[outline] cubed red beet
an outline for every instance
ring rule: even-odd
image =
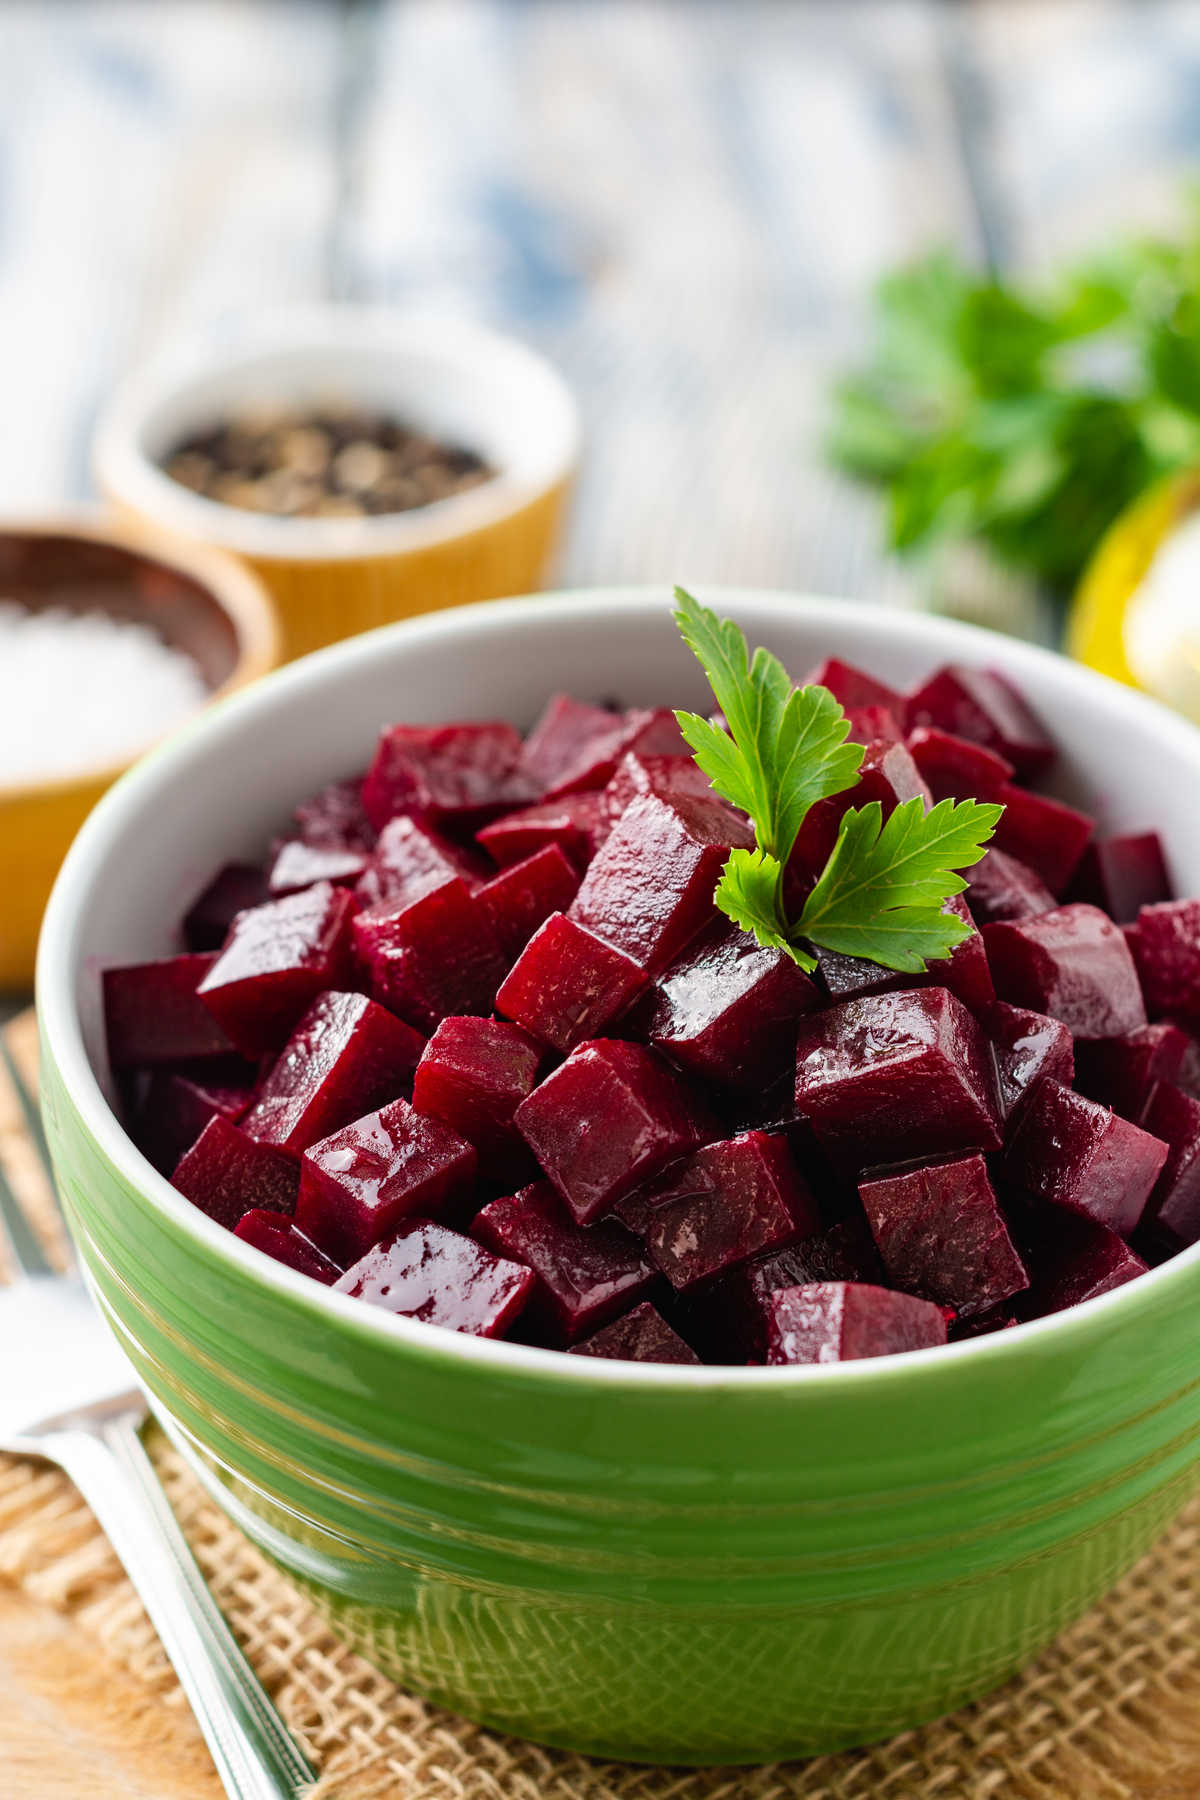
[[[943,988],[927,988],[850,1001],[800,1023],[797,1048],[796,1103],[798,1114],[811,1122],[822,1140],[861,1169],[871,1164],[970,1148],[998,1149],[1002,1135],[992,1052],[976,1021],[956,997]]]
[[[489,916],[459,877],[448,877],[413,900],[385,901],[355,916],[351,934],[358,963],[367,971],[372,996],[415,1028],[429,1034],[448,1015],[490,1012],[508,961],[493,932]]]
[[[1137,972],[1121,931],[1098,908],[1076,902],[1028,919],[987,925],[983,936],[997,992],[1004,1001],[1061,1019],[1077,1038],[1092,1039],[1121,1036],[1146,1024],[1146,1013]]]
[[[572,696],[560,693],[552,696],[524,743],[521,767],[541,793],[556,789],[567,791],[598,762],[604,763],[624,730],[624,715],[576,700]]]
[[[217,1223],[232,1230],[246,1213],[254,1209],[287,1216],[296,1210],[299,1172],[294,1160],[269,1146],[257,1142],[220,1114],[212,1118],[176,1167],[171,1178],[175,1188]]]
[[[916,767],[936,803],[948,798],[959,799],[995,800],[1014,774],[1013,764],[983,745],[932,726],[921,726],[907,734],[907,746]]]
[[[327,1256],[300,1231],[292,1220],[261,1208],[255,1208],[243,1215],[234,1229],[235,1236],[276,1260],[326,1285],[332,1285],[343,1272],[340,1266]]]
[[[983,1026],[992,1043],[996,1058],[1003,1115],[1008,1119],[1041,1079],[1050,1078],[1069,1088],[1074,1080],[1075,1048],[1070,1029],[1061,1021],[1036,1011],[997,1002],[982,1017]]]
[[[788,865],[793,877],[818,875],[835,846],[843,817],[850,808],[859,808],[878,800],[885,820],[899,803],[919,797],[928,810],[933,799],[904,742],[879,738],[866,744],[857,785],[844,792],[818,801],[810,810],[799,833]]]
[[[1020,1306],[1024,1317],[1038,1317],[1077,1305],[1115,1288],[1147,1272],[1148,1266],[1113,1230],[1084,1215],[1056,1206],[1045,1206],[1031,1218],[1025,1249],[1033,1280],[1028,1293]]]
[[[706,1129],[685,1088],[653,1050],[619,1040],[601,1039],[578,1046],[517,1110],[516,1124],[579,1224],[591,1222],[672,1159],[684,1155],[702,1141]]]
[[[380,831],[396,814],[419,814],[438,824],[472,830],[500,812],[533,801],[538,790],[521,770],[522,740],[513,727],[503,721],[425,726],[395,725],[384,731],[362,789],[363,805],[372,824]]]
[[[1141,1114],[1156,1082],[1175,1082],[1189,1047],[1189,1038],[1178,1026],[1164,1022],[1142,1026],[1123,1036],[1079,1044],[1076,1054],[1077,1090],[1136,1123],[1142,1123]]]
[[[1136,1228],[1168,1155],[1168,1144],[1102,1106],[1048,1078],[1040,1082],[1023,1107],[1007,1150],[1006,1173],[1018,1186],[1053,1203],[1083,1213],[1127,1238]]]
[[[865,1284],[829,1282],[776,1290],[768,1300],[767,1362],[773,1364],[827,1363],[868,1358],[944,1344],[947,1336],[946,1319],[940,1307],[916,1297]]]
[[[256,865],[230,863],[221,868],[192,904],[183,920],[182,935],[188,950],[195,952],[214,952],[221,948],[238,913],[260,905],[270,897],[265,871]]]
[[[1125,934],[1137,968],[1148,1010],[1152,1017],[1171,1016],[1200,1022],[1200,899],[1183,899],[1144,907],[1133,925],[1127,927]]]
[[[738,1091],[762,1091],[792,1066],[797,1019],[818,1004],[817,988],[785,952],[759,946],[750,933],[719,925],[690,947],[660,978],[644,1014],[644,1035],[690,1073]]]
[[[535,1282],[529,1269],[495,1256],[477,1242],[433,1221],[420,1220],[407,1223],[389,1237],[366,1251],[334,1285],[334,1291],[363,1300],[393,1314],[477,1336],[491,1338],[502,1336],[523,1310]]]
[[[590,1333],[646,1296],[656,1284],[656,1272],[638,1241],[614,1220],[584,1228],[573,1221],[549,1183],[537,1182],[515,1195],[493,1201],[475,1218],[472,1234],[497,1253],[529,1266],[537,1280],[530,1307],[558,1342],[570,1343]]]
[[[550,845],[557,845],[581,873],[609,835],[611,823],[603,793],[580,792],[508,813],[477,832],[477,840],[502,869],[527,858]]]
[[[580,876],[559,845],[551,844],[529,857],[502,870],[477,891],[477,902],[489,920],[496,938],[508,958],[515,960],[538,928],[553,914],[567,910],[578,890]]]
[[[985,948],[962,894],[954,896],[945,903],[943,910],[961,919],[969,932],[948,958],[931,961],[927,975],[919,976],[893,971],[866,959],[817,948],[818,973],[832,1003],[924,985],[941,985],[956,995],[973,1012],[980,1013],[996,999]]]
[[[362,872],[355,891],[359,902],[367,908],[385,902],[396,904],[417,900],[423,893],[457,876],[471,892],[487,880],[491,870],[483,859],[457,845],[425,820],[401,814],[384,825],[367,868]]]
[[[280,843],[272,861],[268,878],[268,890],[272,897],[294,893],[322,880],[346,886],[357,881],[367,867],[369,858],[366,852],[336,847],[316,847],[308,845],[296,838]]]
[[[242,1126],[251,1137],[298,1154],[346,1124],[396,1098],[407,1088],[426,1044],[423,1038],[389,1012],[359,993],[326,992],[307,1009],[260,1087]]]
[[[860,1185],[860,1196],[891,1287],[952,1308],[962,1318],[982,1313],[1024,1291],[1030,1280],[996,1199],[983,1157],[977,1154],[882,1174]]]
[[[826,688],[844,709],[877,707],[889,710],[897,717],[903,716],[905,704],[903,696],[896,690],[864,671],[837,658],[826,658],[804,677],[802,686],[820,686]]]
[[[1060,802],[1009,784],[995,797],[1005,808],[994,833],[995,847],[1031,867],[1057,897],[1065,891],[1080,861],[1094,828],[1092,818]]]
[[[889,969],[871,960],[824,949],[818,946],[815,950],[818,977],[830,1002],[834,1004],[919,985],[922,978]]]
[[[196,992],[210,974],[219,958],[211,954],[188,954],[156,961],[108,968],[102,974],[103,1001],[109,1060],[114,1070],[228,1056],[235,1047],[232,1037]]]
[[[564,1055],[589,1038],[594,1038],[628,1010],[649,984],[645,971],[627,955],[560,912],[541,925],[496,993],[496,1009],[544,1043]]]
[[[1099,906],[1118,923],[1133,922],[1142,907],[1170,900],[1171,892],[1161,840],[1155,831],[1137,834],[1124,834],[1093,840],[1085,851],[1072,884],[1073,897]]]
[[[1168,1146],[1168,1156],[1146,1212],[1145,1220],[1155,1239],[1175,1250],[1200,1240],[1200,1102],[1165,1080],[1154,1088],[1142,1117],[1143,1128]]]
[[[883,1282],[883,1266],[861,1210],[818,1232],[732,1268],[712,1282],[683,1296],[681,1308],[683,1328],[711,1363],[763,1361],[766,1355],[767,1304],[771,1295],[779,1289],[822,1282]]]
[[[369,853],[375,844],[376,831],[367,814],[362,799],[363,775],[333,783],[295,808],[294,818],[299,838],[312,847],[351,849]]]
[[[1008,679],[996,672],[952,665],[939,670],[907,698],[906,725],[909,731],[928,726],[983,746],[1013,765],[1019,780],[1029,780],[1047,768],[1054,759],[1054,746],[1036,717]]]
[[[964,872],[968,885],[965,899],[978,925],[1029,918],[1051,910],[1057,905],[1055,897],[1037,874],[1021,862],[993,847],[987,850],[978,864]]]
[[[589,1338],[571,1347],[571,1354],[623,1361],[697,1365],[701,1361],[679,1335],[670,1328],[650,1302],[643,1302],[623,1317],[614,1321]]]
[[[717,799],[705,801],[676,794],[667,799],[648,794],[629,805],[589,867],[568,915],[631,957],[652,975],[661,972],[714,916],[713,894],[731,846],[753,847],[754,834],[746,819]]]
[[[355,906],[350,894],[326,881],[238,915],[225,946],[196,991],[206,1007],[242,1053],[252,1058],[280,1047],[304,1010],[321,991],[343,987],[349,970],[349,924]]]
[[[131,1122],[131,1134],[141,1150],[160,1172],[169,1177],[186,1150],[193,1144],[213,1117],[220,1116],[237,1125],[250,1103],[253,1094],[252,1073],[247,1066],[229,1068],[216,1062],[187,1070],[154,1070],[144,1089]]]
[[[626,753],[619,762],[612,778],[602,791],[610,820],[613,824],[633,801],[647,794],[669,797],[674,794],[682,794],[703,800],[714,798],[712,784],[691,755],[641,755]]]
[[[402,1218],[432,1212],[469,1191],[475,1179],[477,1159],[474,1147],[439,1120],[425,1117],[401,1098],[358,1119],[310,1147],[301,1160],[300,1191],[296,1214],[297,1226],[334,1257],[347,1262],[392,1231]]]
[[[497,1185],[525,1175],[532,1160],[513,1122],[516,1109],[534,1089],[542,1056],[542,1049],[519,1027],[497,1020],[465,1016],[444,1018],[430,1040],[417,1067],[413,1089],[413,1105],[420,1114],[440,1120],[477,1149],[485,1176]]]

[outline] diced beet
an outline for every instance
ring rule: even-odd
[[[951,896],[945,903],[942,910],[959,918],[968,929],[967,935],[954,949],[948,959],[934,960],[929,966],[929,976],[952,992],[974,1013],[981,1014],[995,1001],[996,995],[985,942],[972,917],[964,893]]]
[[[1055,897],[1038,875],[1024,864],[994,847],[990,847],[978,863],[964,873],[968,886],[965,898],[976,921],[981,927],[987,924],[1033,917],[1053,909],[1057,903]]]
[[[513,1122],[516,1107],[534,1090],[542,1055],[541,1048],[516,1026],[492,1019],[467,1016],[444,1018],[427,1045],[416,1070],[412,1101],[417,1112],[442,1121],[477,1149],[484,1175],[497,1185],[525,1174],[532,1159]]]
[[[332,1285],[342,1274],[342,1268],[328,1257],[299,1230],[291,1219],[282,1218],[279,1214],[256,1207],[243,1215],[234,1229],[234,1235],[274,1259],[326,1285]]]
[[[656,1281],[655,1271],[638,1241],[612,1220],[585,1228],[573,1221],[548,1182],[537,1182],[515,1195],[493,1201],[476,1217],[472,1235],[498,1253],[530,1267],[537,1280],[530,1308],[546,1324],[557,1341],[570,1343],[592,1332],[650,1292]]]
[[[1079,1044],[1076,1054],[1077,1084],[1079,1091],[1134,1122],[1142,1123],[1141,1115],[1153,1087],[1159,1082],[1174,1082],[1181,1071],[1190,1040],[1179,1027],[1165,1022],[1142,1026],[1123,1036]]]
[[[1080,861],[1093,830],[1093,821],[1089,816],[1056,800],[1010,785],[1001,790],[995,799],[1005,807],[994,834],[995,847],[1031,867],[1057,897],[1064,892]]]
[[[963,1319],[957,1317],[948,1323],[948,1336],[950,1343],[986,1335],[1011,1328],[1021,1322],[1016,1313],[1004,1303],[986,1312]]]
[[[1050,1079],[1041,1081],[1024,1105],[1007,1150],[1006,1173],[1019,1186],[1051,1202],[1084,1213],[1127,1238],[1137,1226],[1169,1152],[1165,1142],[1087,1098]]]
[[[1121,1036],[1146,1024],[1146,1013],[1137,972],[1121,931],[1097,908],[1076,902],[1028,919],[993,924],[985,927],[984,940],[997,992],[1004,1001],[1061,1019],[1077,1038],[1092,1039]]]
[[[638,1197],[641,1235],[652,1260],[676,1289],[683,1290],[789,1241],[819,1231],[821,1221],[817,1207],[782,1138],[754,1130],[701,1148],[668,1170]]]
[[[841,793],[816,802],[804,820],[789,862],[789,869],[814,877],[820,872],[836,844],[842,819],[847,811],[878,800],[885,820],[899,803],[919,797],[928,809],[933,799],[904,742],[881,739],[866,744],[857,785]]]
[[[610,823],[606,801],[602,793],[581,792],[511,812],[496,820],[477,833],[477,839],[502,869],[527,858],[550,845],[557,845],[581,873],[609,835]]]
[[[280,1047],[309,1003],[322,991],[343,987],[349,970],[349,926],[355,903],[349,893],[326,882],[239,914],[225,946],[197,989],[201,1000],[243,1054],[254,1057]]]
[[[297,1225],[331,1254],[344,1260],[359,1256],[409,1215],[433,1212],[470,1189],[476,1174],[476,1152],[471,1145],[439,1120],[424,1117],[402,1098],[351,1123],[310,1147],[301,1160],[300,1192],[296,1212]]]
[[[516,1115],[517,1126],[579,1223],[591,1222],[672,1159],[685,1154],[701,1142],[706,1130],[681,1083],[651,1049],[619,1040],[603,1039],[581,1045],[523,1102]]]
[[[608,714],[606,728],[598,719],[584,720],[575,753],[560,759],[558,771],[543,789],[547,799],[604,788],[611,779],[622,756],[629,752],[649,756],[691,756],[673,712],[664,709],[632,709],[622,714]],[[546,770],[558,754],[558,742],[554,747],[554,757],[547,752],[552,729],[564,745],[573,725],[562,715],[553,720],[553,702],[531,736],[534,766]]]
[[[848,742],[866,744],[876,740],[903,742],[904,736],[900,715],[890,706],[871,705],[843,708],[849,724]]]
[[[810,1120],[822,1140],[861,1168],[876,1163],[970,1148],[998,1149],[1001,1135],[992,1051],[975,1020],[958,999],[942,988],[879,995],[848,1002],[801,1022],[797,1044],[796,1103],[798,1114]]]
[[[960,1318],[982,1313],[1026,1289],[1030,1280],[998,1206],[983,1156],[974,1155],[884,1174],[860,1184],[860,1195],[890,1286],[942,1305],[950,1305]]]
[[[423,820],[400,814],[383,828],[368,866],[362,874],[356,889],[357,899],[367,908],[385,901],[397,904],[418,899],[423,893],[449,879],[458,877],[471,892],[487,879],[490,871],[483,859],[452,843],[445,835]]]
[[[289,1216],[296,1209],[299,1171],[294,1160],[271,1147],[257,1142],[219,1114],[212,1118],[176,1167],[171,1178],[175,1188],[217,1223],[232,1230],[246,1213],[254,1209]]]
[[[1148,1266],[1113,1230],[1084,1215],[1056,1206],[1041,1207],[1033,1218],[1026,1253],[1034,1280],[1020,1307],[1025,1317],[1043,1316],[1085,1302],[1147,1272]]]
[[[1200,899],[1183,899],[1144,907],[1133,925],[1127,927],[1125,934],[1140,977],[1147,1008],[1152,1017],[1171,1016],[1200,1022]]]
[[[309,845],[298,839],[289,839],[280,844],[272,862],[268,879],[268,890],[272,897],[297,892],[319,881],[346,884],[357,881],[367,867],[369,858],[367,852],[335,846],[317,847]]]
[[[424,726],[395,725],[384,731],[362,789],[363,805],[372,824],[380,831],[397,813],[420,814],[437,823],[473,829],[500,812],[535,799],[537,789],[521,771],[522,739],[510,724],[494,721]]]
[[[707,1360],[718,1363],[766,1360],[767,1301],[779,1289],[822,1282],[864,1282],[876,1285],[884,1280],[882,1263],[861,1211],[819,1232],[733,1268],[708,1285],[685,1296],[682,1309],[684,1329],[695,1339]]]
[[[908,734],[907,746],[919,773],[929,789],[936,803],[948,798],[961,799],[995,800],[1014,774],[1013,764],[984,745],[931,726],[919,726]]]
[[[1187,1035],[1187,1043],[1181,1063],[1172,1079],[1177,1086],[1194,1097],[1200,1098],[1200,1044],[1185,1025],[1181,1027]]]
[[[667,799],[649,794],[630,804],[591,864],[568,915],[630,956],[652,975],[661,972],[714,916],[713,894],[731,846],[753,847],[754,834],[745,818],[717,799],[705,801],[675,794]]]
[[[223,866],[193,903],[183,920],[182,931],[185,944],[191,952],[213,952],[221,948],[238,913],[260,905],[269,898],[266,874],[256,865],[235,863]]]
[[[405,1225],[361,1256],[334,1285],[334,1291],[361,1299],[391,1313],[476,1336],[491,1338],[501,1336],[523,1310],[535,1282],[529,1269],[495,1256],[471,1239],[433,1221],[419,1220]]]
[[[362,797],[363,775],[333,783],[299,805],[294,814],[298,837],[313,848],[341,848],[369,853],[375,844],[376,831],[367,814]]]
[[[698,1365],[700,1360],[680,1336],[669,1327],[649,1301],[642,1303],[586,1340],[571,1347],[571,1354],[615,1360],[688,1365]]]
[[[522,769],[541,792],[562,787],[568,789],[598,761],[603,763],[624,730],[624,715],[579,701],[566,694],[556,694],[551,698],[525,741],[522,757]]]
[[[785,952],[759,946],[751,934],[729,927],[708,933],[672,964],[658,982],[645,1013],[644,1035],[690,1073],[737,1090],[762,1091],[791,1067],[797,1018],[817,1005],[818,993],[811,981]]]
[[[1029,707],[1006,678],[996,672],[953,665],[939,670],[907,699],[906,726],[909,731],[922,727],[935,727],[946,733],[978,743],[1010,763],[1021,780],[1029,780],[1047,768],[1054,758],[1054,746]]]
[[[944,1344],[947,1336],[946,1318],[939,1307],[921,1299],[871,1285],[833,1282],[779,1289],[768,1300],[767,1362],[774,1365],[836,1362],[868,1358]]]
[[[1142,1117],[1143,1128],[1168,1145],[1167,1159],[1146,1212],[1145,1223],[1151,1227],[1154,1237],[1174,1250],[1200,1240],[1200,1102],[1169,1082],[1161,1082],[1153,1091]]]
[[[1059,1020],[1036,1011],[997,1002],[983,1016],[981,1021],[995,1051],[1002,1110],[1007,1119],[1041,1079],[1050,1078],[1069,1088],[1074,1080],[1075,1048],[1070,1029]]]
[[[832,1004],[919,985],[922,978],[891,970],[871,960],[828,950],[818,946],[815,950],[817,974]]]
[[[494,934],[488,914],[458,877],[450,877],[413,900],[386,901],[357,915],[351,927],[357,960],[368,972],[372,996],[419,1031],[429,1033],[448,1015],[491,1012],[498,986],[506,971],[507,959]]]
[[[360,1116],[399,1096],[409,1083],[426,1044],[423,1038],[386,1010],[359,993],[326,992],[306,1011],[261,1085],[242,1126],[251,1137],[297,1154]]]
[[[230,1036],[197,993],[200,984],[211,972],[218,959],[213,954],[188,954],[152,962],[114,967],[102,972],[103,1001],[109,1059],[114,1070],[228,1055],[235,1048]]]
[[[1072,884],[1073,897],[1096,904],[1120,924],[1134,921],[1142,907],[1170,900],[1171,892],[1161,840],[1156,832],[1125,834],[1093,840],[1085,851]]]
[[[566,911],[577,892],[580,878],[569,859],[557,844],[550,844],[531,856],[502,870],[477,891],[477,902],[488,918],[495,936],[509,958],[515,960],[537,930],[553,913]]]
[[[903,714],[905,701],[899,692],[862,670],[837,658],[827,658],[805,676],[801,686],[820,686],[826,688],[844,709],[874,707],[888,709],[898,716]]]
[[[496,1009],[544,1043],[565,1054],[590,1037],[595,1037],[624,1013],[648,986],[645,971],[631,958],[573,920],[558,912],[541,926],[522,953],[495,995]]]
[[[229,1068],[216,1062],[190,1070],[156,1070],[150,1077],[131,1123],[131,1133],[141,1150],[160,1172],[169,1177],[186,1150],[193,1144],[213,1117],[219,1116],[236,1125],[248,1108],[253,1090],[247,1066],[238,1067],[234,1058]]]
[[[615,823],[627,806],[645,794],[655,794],[661,797],[682,794],[701,799],[712,799],[714,791],[711,783],[691,755],[660,755],[650,756],[626,753],[618,764],[615,773],[602,792],[610,820]]]

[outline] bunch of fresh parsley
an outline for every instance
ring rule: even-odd
[[[841,469],[886,491],[890,542],[901,551],[932,549],[957,540],[981,541],[1000,562],[1037,580],[1050,594],[1066,597],[1107,525],[1146,485],[1158,477],[1200,460],[1200,196],[1193,196],[1187,228],[1177,242],[1134,240],[1067,272],[1041,292],[975,273],[946,252],[930,256],[883,279],[875,298],[875,343],[869,364],[837,386],[829,453]]]

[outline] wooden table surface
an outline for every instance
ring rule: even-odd
[[[1002,268],[1037,267],[1099,241],[1113,225],[1169,225],[1200,146],[1200,3],[1190,0],[450,0],[0,0],[0,508],[32,508],[89,495],[89,444],[95,418],[116,377],[168,341],[265,305],[326,299],[385,302],[482,318],[520,334],[556,360],[581,398],[588,441],[585,470],[561,572],[564,582],[723,580],[911,600],[918,583],[882,555],[876,506],[823,469],[819,449],[828,379],[862,341],[870,281],[899,257],[943,241]],[[6,1775],[5,1794],[81,1796],[90,1747],[77,1722],[12,1683],[30,1620],[8,1596],[0,1610],[0,1753],[21,1717],[19,1756]],[[152,1766],[122,1792],[168,1794]]]

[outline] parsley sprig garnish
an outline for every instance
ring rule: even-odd
[[[821,686],[795,687],[779,659],[760,646],[751,659],[743,633],[677,587],[675,617],[681,633],[703,667],[728,728],[693,713],[675,715],[698,765],[721,796],[750,815],[757,847],[732,849],[715,893],[716,905],[763,945],[783,949],[807,972],[816,968],[815,947],[867,959],[899,972],[921,973],[929,961],[942,960],[969,934],[967,922],[942,908],[967,885],[958,871],[979,862],[1004,808],[997,804],[946,800],[926,812],[919,797],[898,805],[885,821],[878,801],[845,811],[835,846],[796,920],[788,917],[783,876],[801,828],[813,804],[857,785],[865,747],[848,742],[849,720],[831,693]]]

